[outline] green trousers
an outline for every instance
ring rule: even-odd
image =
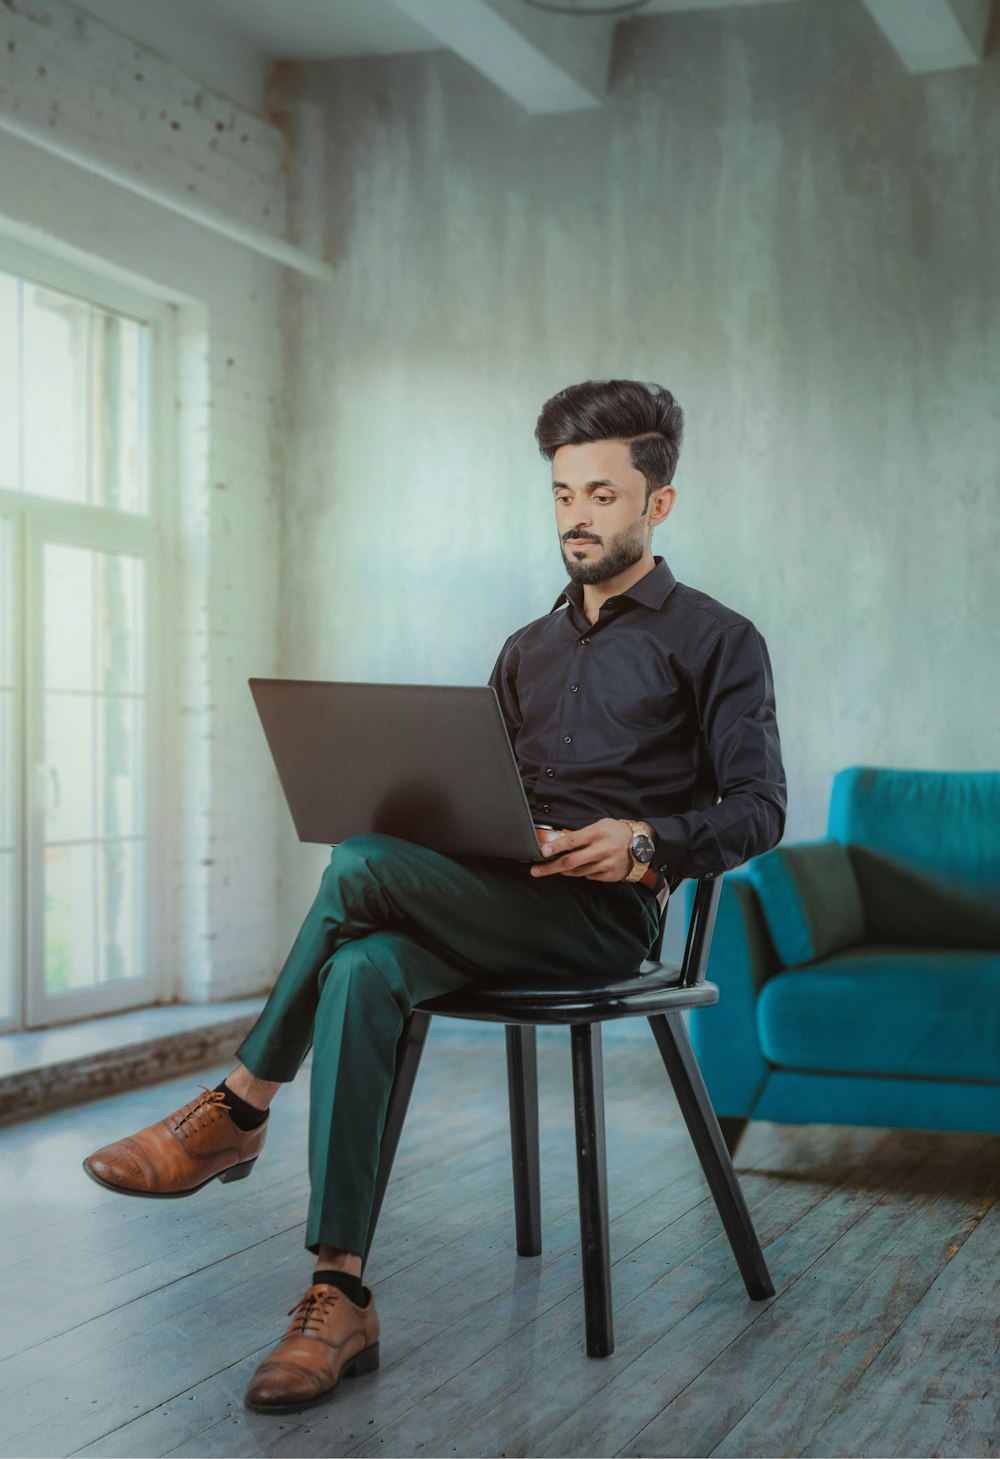
[[[395,1069],[396,1047],[406,1019],[420,1000],[510,973],[623,976],[634,973],[651,950],[658,928],[659,906],[652,891],[636,883],[613,883],[559,874],[533,877],[527,863],[482,856],[445,855],[387,834],[366,832],[335,845],[316,896],[261,1013],[235,1054],[253,1075],[268,1081],[291,1081],[312,1047],[308,1144],[310,1197],[304,1246],[315,1254],[323,1243],[361,1254],[364,1250],[374,1195],[382,1131]]]

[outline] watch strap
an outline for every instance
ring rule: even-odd
[[[651,865],[645,866],[633,857],[631,857],[633,864],[628,876],[624,880],[628,882],[641,882],[654,890],[658,888],[661,874],[653,869]],[[638,822],[623,818],[632,831],[633,836],[647,834],[644,826]]]

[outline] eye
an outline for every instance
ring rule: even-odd
[[[595,497],[594,499],[602,504],[607,504],[614,500],[614,498],[610,496],[604,496],[600,497]]]

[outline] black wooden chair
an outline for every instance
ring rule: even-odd
[[[648,1019],[750,1298],[760,1301],[774,1295],[774,1288],[722,1133],[694,1055],[680,1010],[719,1001],[719,987],[705,979],[722,878],[709,873],[696,888],[682,965],[661,962],[668,910],[676,896],[662,902],[658,938],[638,973],[618,978],[538,979],[516,975],[426,999],[414,1007],[397,1046],[396,1068],[382,1135],[377,1182],[363,1262],[367,1261],[427,1034],[434,1015],[505,1023],[517,1252],[524,1257],[541,1253],[541,1228],[536,1025],[570,1025],[587,1356],[602,1357],[614,1352],[611,1290],[601,1028],[603,1021],[641,1015]]]

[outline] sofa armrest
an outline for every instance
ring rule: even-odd
[[[750,1114],[770,1067],[760,1051],[757,1034],[756,998],[767,979],[782,968],[763,916],[759,899],[746,869],[727,871],[723,877],[706,977],[720,988],[719,1003],[689,1010],[688,1027],[696,1057],[715,1109],[718,1115],[739,1116]],[[685,885],[685,907],[689,922],[697,883],[690,879]]]
[[[759,898],[771,939],[783,966],[790,968],[827,958],[865,940],[865,910],[849,849],[836,839],[827,837],[813,841],[775,847],[748,862],[745,870]]]

